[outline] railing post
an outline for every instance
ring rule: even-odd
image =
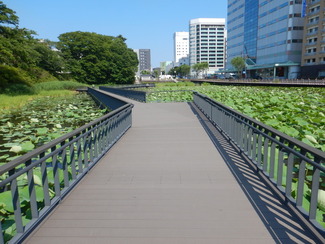
[[[64,147],[65,143],[65,141],[61,142],[61,149],[60,147],[61,153],[62,166],[64,182],[64,187],[69,187],[69,175],[67,161],[67,147]]]
[[[309,214],[309,219],[312,221],[316,221],[316,216],[318,200],[318,194],[320,178],[320,170],[314,166],[313,170],[312,179],[311,196]],[[315,158],[315,162],[318,163],[320,163],[320,159],[319,158]]]
[[[36,198],[35,185],[33,172],[33,168],[27,171],[27,173],[28,189],[30,201],[31,212],[32,218],[38,218],[39,214],[38,213],[37,203]],[[24,164],[27,166],[28,166],[31,164],[31,160],[29,160]]]
[[[44,205],[46,206],[50,206],[51,202],[50,201],[49,188],[48,181],[48,177],[46,161],[42,161],[41,166],[41,173],[43,190],[44,198]],[[44,151],[43,153],[40,154],[40,159],[42,159],[45,155]]]
[[[52,158],[53,169],[53,173],[54,183],[55,193],[56,197],[60,197],[61,195],[60,185],[59,170],[57,157],[58,157],[57,153],[55,153]],[[56,147],[53,147],[51,149],[53,153],[56,149]]]
[[[18,180],[14,179],[11,182],[10,186],[11,190],[12,200],[13,205],[15,222],[16,226],[16,232],[20,234],[24,232],[24,229],[22,219],[21,209],[20,204],[19,191],[17,181]],[[15,169],[13,169],[9,171],[9,176],[11,176],[15,174]]]
[[[291,193],[292,191],[292,185],[293,173],[293,169],[294,155],[290,152],[289,151],[287,166],[286,185],[285,192],[287,199],[292,199]],[[293,145],[291,144],[288,146],[291,148],[293,148]]]
[[[302,159],[299,165],[298,182],[297,191],[296,206],[300,209],[302,210],[303,208],[303,202],[304,190],[304,186],[306,174],[306,162],[303,160]],[[300,153],[303,155],[306,155],[306,151],[302,149]]]

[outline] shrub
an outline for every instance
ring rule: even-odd
[[[18,95],[32,95],[37,94],[37,90],[32,86],[31,86],[24,84],[10,84],[12,85],[8,85],[3,91],[4,94],[11,95],[11,96]]]
[[[47,71],[41,68],[37,67],[32,67],[28,68],[28,73],[31,77],[34,83],[40,82],[44,82],[56,80],[58,79],[52,75]]]
[[[31,86],[32,82],[32,80],[30,76],[29,76],[27,72],[21,69],[6,65],[0,65],[0,93],[3,93],[4,90],[10,86],[14,84],[22,84],[26,86]]]

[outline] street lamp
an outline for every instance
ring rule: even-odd
[[[276,69],[279,65],[280,64],[275,64],[274,67],[274,71],[273,80],[275,80],[276,74]]]

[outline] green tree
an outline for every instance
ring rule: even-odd
[[[180,66],[179,69],[179,74],[181,77],[185,77],[189,75],[190,73],[190,66],[185,64],[184,64]]]
[[[37,66],[47,71],[52,75],[58,78],[65,78],[64,75],[65,60],[62,56],[61,52],[57,50],[55,50],[55,43],[52,42],[48,40],[42,40],[44,41],[37,42],[34,46],[34,50],[36,50],[38,54],[37,62]]]
[[[231,65],[237,70],[239,78],[240,77],[242,77],[242,71],[244,70],[245,66],[245,62],[244,58],[240,57],[236,57],[231,60]]]
[[[179,71],[179,67],[178,66],[174,66],[176,67],[171,68],[168,73],[168,75],[174,75],[172,76],[177,75],[178,75]]]
[[[40,57],[40,53],[35,48],[39,41],[34,38],[35,32],[30,30],[18,28],[19,19],[15,12],[7,7],[1,0],[0,2],[0,65],[2,65],[1,70],[2,77],[0,86],[7,87],[16,84],[30,84],[42,80],[53,79],[53,76],[43,69],[37,66]]]
[[[155,69],[154,68],[153,73],[155,78],[159,78],[159,72],[160,74],[159,70]]]
[[[204,63],[197,63],[193,65],[192,66],[193,71],[196,72],[197,76],[199,76],[199,74],[204,72],[204,71],[208,70],[209,66],[210,65],[206,62],[202,62]]]
[[[34,63],[35,63],[35,58],[37,54],[32,47],[35,42],[32,36],[35,32],[24,29],[18,29],[19,19],[15,12],[7,7],[1,0],[0,2],[0,64],[9,65],[16,67],[25,68]]]
[[[187,76],[190,72],[190,66],[185,64],[184,64],[180,66],[176,66],[171,69],[168,74],[171,75],[176,75],[182,77],[183,77]]]
[[[0,24],[1,22],[0,30],[6,29],[6,27],[4,26],[2,26],[2,24],[9,25],[13,25],[16,27],[18,27],[19,21],[19,19],[17,15],[16,16],[16,12],[8,8],[7,7],[3,2],[4,1],[0,1]]]
[[[102,35],[95,33],[77,31],[61,34],[57,46],[62,53],[67,63],[67,68],[71,73],[72,77],[78,81],[90,84],[117,83],[125,84],[134,82],[135,77],[135,73],[137,69],[138,61],[136,53],[125,44],[125,39],[121,36],[115,37]]]
[[[147,70],[142,70],[141,73],[141,75],[146,75],[151,74],[151,72]]]

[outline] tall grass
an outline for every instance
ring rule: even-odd
[[[9,110],[22,107],[23,106],[33,100],[42,97],[50,96],[52,97],[65,96],[72,95],[76,92],[75,91],[67,90],[55,90],[51,91],[42,91],[37,94],[33,95],[18,95],[14,96],[10,95],[0,94],[0,113],[8,112]]]
[[[75,93],[75,89],[80,87],[85,86],[84,84],[72,81],[52,81],[50,82],[46,82],[38,83],[33,86],[29,89],[25,91],[23,87],[15,85],[4,90],[0,92],[0,113],[4,113],[8,112],[12,109],[19,108],[23,106],[33,100],[42,97],[49,96],[53,97],[73,95]]]
[[[87,85],[73,81],[49,81],[51,82],[46,82],[38,83],[34,85],[35,89],[39,92],[40,91],[59,90],[74,90],[77,88],[81,87],[85,87]]]

